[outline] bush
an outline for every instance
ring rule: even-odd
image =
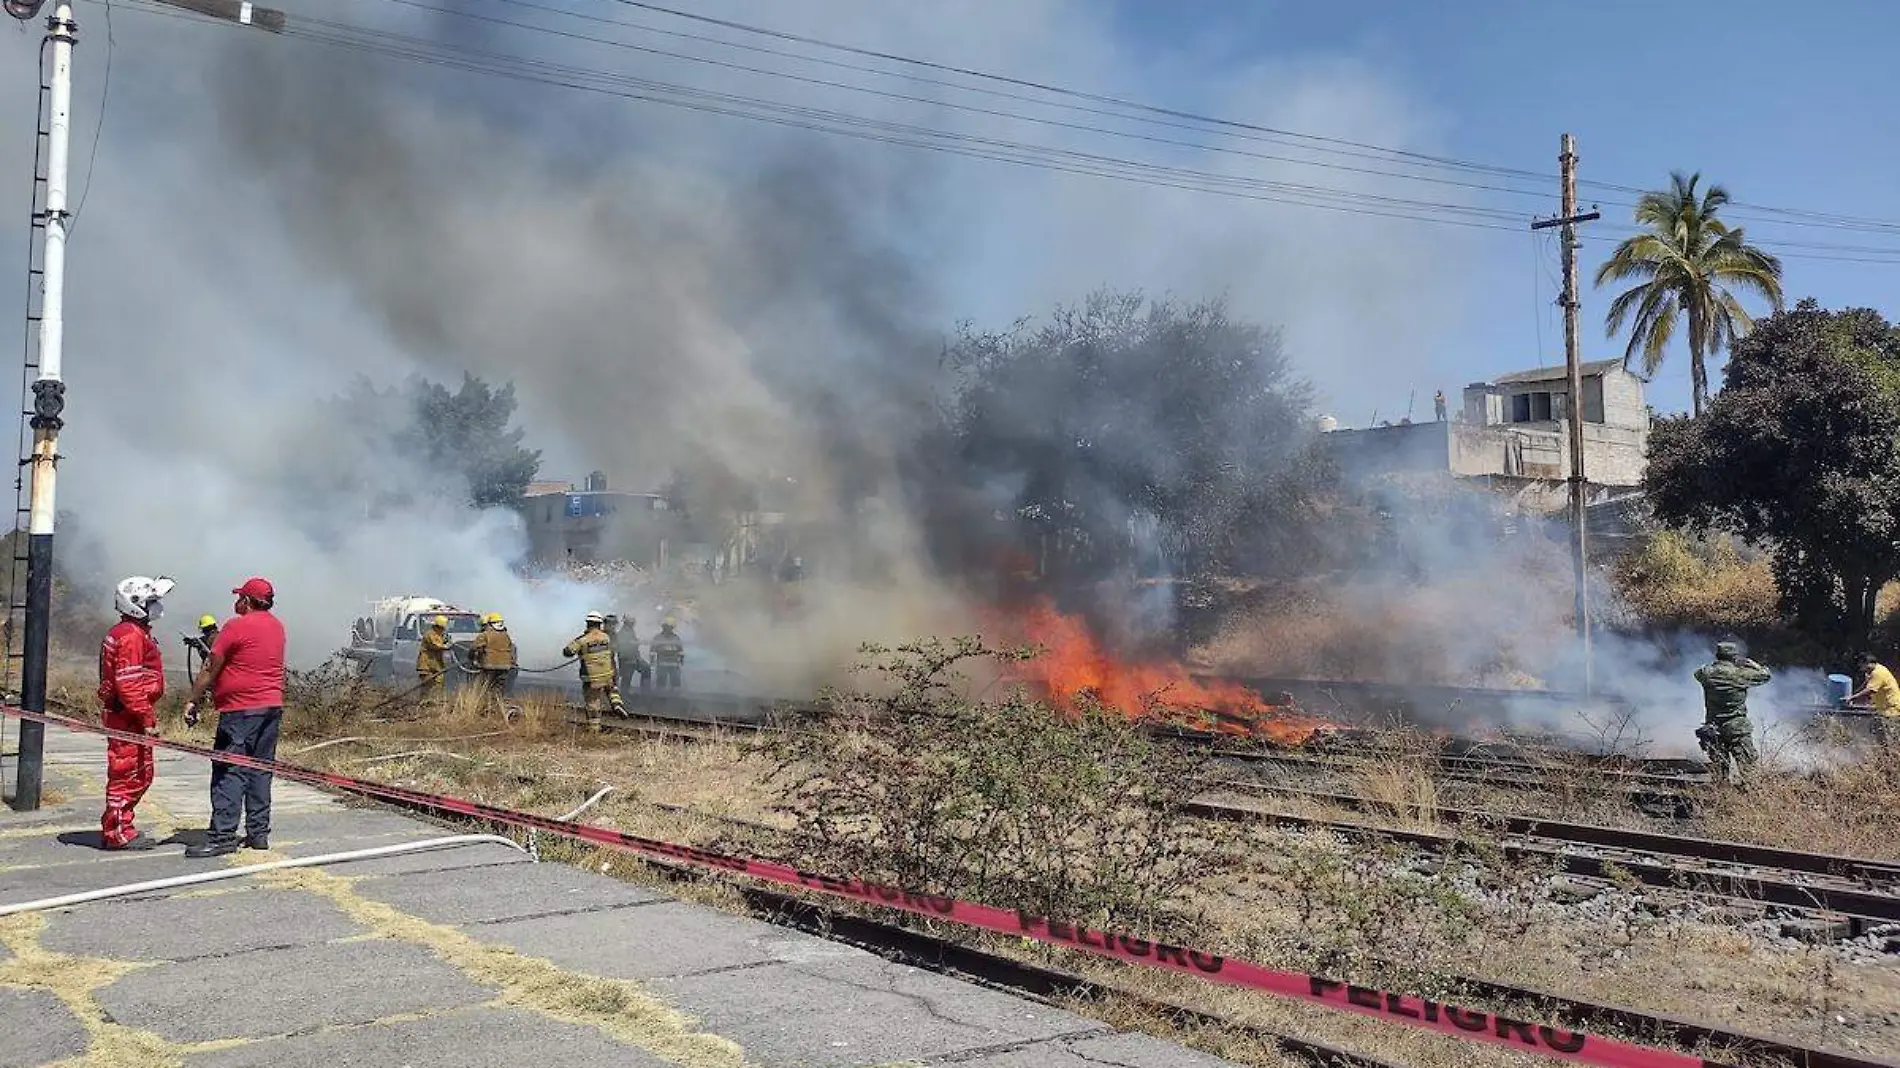
[[[1701,540],[1675,530],[1660,530],[1643,548],[1618,563],[1615,585],[1643,624],[1661,627],[1681,627],[1759,636],[1782,624],[1778,590],[1767,557],[1747,553],[1731,538],[1719,536]]]
[[[786,797],[779,808],[796,820],[796,853],[828,872],[1108,927],[1156,932],[1187,921],[1188,896],[1195,884],[1225,869],[1217,830],[1183,815],[1184,804],[1210,785],[1194,756],[1153,737],[1116,712],[1083,702],[1073,714],[1057,711],[1011,686],[995,697],[968,697],[968,668],[1005,668],[1029,654],[1000,652],[966,639],[864,650],[871,659],[857,670],[876,682],[865,691],[831,691],[822,696],[815,730],[786,733],[764,743]]]

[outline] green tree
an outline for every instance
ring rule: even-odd
[[[961,333],[944,355],[958,382],[948,416],[958,482],[988,491],[989,504],[1014,519],[1027,540],[1060,550],[1049,554],[1049,570],[1083,581],[1126,566],[1159,566],[1178,577],[1197,576],[1273,557],[1296,567],[1307,500],[1304,463],[1314,438],[1307,412],[1313,398],[1309,384],[1295,373],[1275,331],[1231,317],[1223,299],[1188,305],[1102,290],[1077,307],[1060,307],[1041,325],[1022,323],[1004,334]]]
[[[1694,529],[1725,529],[1769,550],[1783,603],[1801,625],[1842,648],[1864,642],[1872,628],[1875,599],[1882,585],[1900,575],[1900,331],[1871,309],[1828,312],[1806,299],[1793,310],[1767,318],[1734,346],[1724,385],[1701,419],[1663,419],[1652,428],[1646,486],[1658,519]]]
[[[1782,311],[1781,264],[1775,257],[1746,242],[1742,227],[1730,228],[1717,214],[1731,200],[1724,186],[1713,185],[1698,195],[1699,176],[1672,173],[1670,190],[1645,193],[1637,203],[1633,219],[1646,231],[1622,241],[1595,275],[1595,285],[1639,280],[1613,300],[1606,314],[1606,335],[1614,336],[1630,321],[1626,365],[1640,354],[1643,375],[1653,375],[1664,361],[1667,346],[1683,323],[1691,362],[1693,412],[1700,417],[1708,402],[1707,359],[1747,333],[1753,321],[1735,294],[1752,292],[1769,302],[1775,312]]]
[[[511,426],[517,405],[512,383],[497,387],[467,372],[455,390],[413,374],[398,387],[384,389],[360,377],[339,401],[349,421],[363,432],[362,442],[371,461],[387,467],[390,456],[407,460],[416,468],[400,480],[391,472],[372,482],[377,495],[390,503],[418,492],[411,480],[418,477],[428,486],[464,493],[469,504],[478,507],[514,506],[540,468],[540,452],[522,447],[524,430]]]

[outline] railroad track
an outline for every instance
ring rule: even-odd
[[[1553,820],[1542,817],[1438,807],[1421,811],[1439,823],[1481,826],[1504,833],[1554,838],[1574,844],[1631,850],[1709,862],[1773,869],[1830,877],[1869,887],[1888,887],[1900,892],[1900,862],[1807,852],[1753,844]],[[1229,782],[1222,787],[1246,793],[1282,795],[1359,811],[1385,805],[1362,797],[1248,782]]]
[[[1547,864],[1565,874],[1595,881],[1616,882],[1629,877],[1646,886],[1754,906],[1771,905],[1821,919],[1839,917],[1851,938],[1876,925],[1900,922],[1900,865],[1865,859],[1812,854],[1749,845],[1458,810],[1441,810],[1454,822],[1475,824],[1499,820],[1500,846],[1507,860]],[[1396,841],[1447,857],[1468,850],[1470,843],[1454,834],[1305,815],[1202,799],[1185,806],[1190,815],[1221,821],[1259,821],[1336,833],[1357,840]]]
[[[693,882],[720,881],[735,887],[750,909],[762,919],[855,946],[924,969],[961,977],[1042,1000],[1121,998],[1182,1025],[1220,1028],[1255,1038],[1319,1068],[1400,1068],[1390,1062],[1321,1042],[1279,1032],[1016,959],[778,891],[752,887],[709,872],[642,857],[642,863],[672,880]],[[1900,1068],[1900,1062],[1812,1047],[1758,1033],[1467,976],[1449,975],[1443,979],[1458,996],[1572,1029],[1620,1036],[1642,1043],[1694,1051],[1713,1047],[1732,1052],[1758,1066],[1765,1057],[1797,1068]],[[641,802],[647,806],[681,815],[710,819],[754,831],[783,836],[783,828],[666,803]],[[422,807],[400,804],[456,827],[466,823]]]

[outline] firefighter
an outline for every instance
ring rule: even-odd
[[[656,685],[658,689],[681,689],[681,670],[684,660],[684,643],[675,631],[675,623],[671,618],[662,622],[661,630],[651,642],[650,649],[657,676]]]
[[[174,586],[172,579],[137,576],[125,578],[115,589],[115,605],[121,619],[106,633],[100,647],[98,695],[106,728],[156,737],[159,733],[154,705],[164,693],[164,671],[159,644],[151,637],[151,626],[163,613],[162,599]],[[106,796],[101,821],[102,845],[109,850],[149,850],[158,843],[135,828],[133,811],[154,780],[155,768],[152,747],[117,739],[108,739]]]
[[[605,618],[605,629],[613,641],[617,663],[616,686],[623,695],[632,689],[632,677],[637,673],[640,678],[640,691],[645,692],[651,689],[652,667],[642,655],[633,616],[620,617],[610,613]]]
[[[447,631],[448,620],[445,616],[436,615],[421,636],[418,647],[416,665],[422,701],[435,702],[441,700],[445,693],[447,663],[450,647]]]
[[[601,713],[610,707],[618,714],[623,714],[615,682],[617,672],[612,638],[605,631],[605,618],[601,612],[589,612],[586,617],[586,630],[565,646],[561,655],[579,659],[583,686],[583,696],[589,732],[597,733],[601,730]]]
[[[1746,704],[1749,689],[1770,682],[1770,672],[1760,664],[1742,655],[1738,644],[1724,640],[1715,646],[1715,661],[1698,669],[1694,677],[1703,689],[1705,701],[1705,723],[1697,729],[1696,736],[1714,768],[1718,782],[1745,778],[1759,761]]]
[[[482,618],[482,627],[471,643],[469,649],[472,666],[479,672],[484,702],[492,701],[502,708],[505,719],[507,712],[506,698],[512,695],[513,683],[518,671],[518,666],[515,646],[500,613],[490,613]]]
[[[200,617],[198,621],[198,631],[196,635],[186,634],[183,639],[187,650],[186,663],[186,673],[188,678],[195,679],[197,673],[193,666],[193,657],[195,653],[199,663],[208,664],[211,656],[211,649],[219,632],[219,624],[214,616],[207,614]]]

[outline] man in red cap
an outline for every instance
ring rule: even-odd
[[[281,622],[273,615],[274,589],[266,579],[254,577],[233,590],[235,617],[224,625],[213,646],[210,662],[193,687],[185,710],[187,725],[196,724],[199,702],[208,688],[218,717],[215,749],[274,761],[284,699],[286,634]],[[213,857],[235,853],[241,844],[252,849],[268,849],[271,809],[271,773],[213,761],[210,828],[204,843],[187,848],[187,857]],[[240,815],[245,833],[239,840]]]

